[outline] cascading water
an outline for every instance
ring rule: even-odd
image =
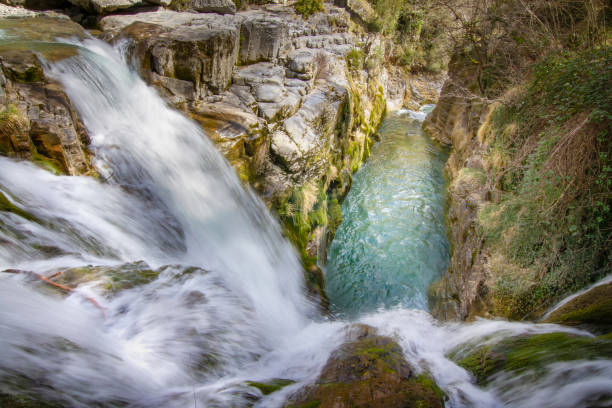
[[[255,405],[261,407],[282,406],[287,396],[305,384],[314,381],[332,351],[342,343],[349,321],[315,321],[315,309],[303,295],[300,265],[292,248],[281,236],[279,228],[256,197],[242,188],[235,174],[195,124],[170,108],[136,76],[107,44],[91,39],[72,45],[79,55],[47,65],[46,72],[60,81],[85,121],[104,182],[90,178],[55,176],[28,163],[0,157],[0,189],[4,196],[31,216],[0,211],[0,268],[28,270],[44,275],[74,267],[148,268],[141,260],[153,268],[141,282],[113,292],[113,282],[96,275],[67,296],[60,296],[27,274],[0,273],[0,393],[27,391],[70,407],[223,407],[252,405],[254,395],[261,398]],[[448,396],[448,407],[542,406],[580,406],[589,396],[610,397],[612,362],[573,363],[553,368],[539,381],[510,380],[481,389],[473,385],[469,374],[446,357],[450,351],[494,343],[512,335],[561,331],[589,335],[577,330],[555,326],[481,320],[471,324],[440,324],[424,311],[399,307],[364,315],[357,321],[377,327],[382,334],[395,336],[414,370],[430,372]],[[245,382],[284,377],[297,383],[265,397]],[[570,385],[572,398],[564,399],[561,393],[549,401],[541,396],[558,392],[561,385]],[[103,310],[86,299],[94,299]]]

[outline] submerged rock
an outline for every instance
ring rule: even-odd
[[[373,327],[362,325],[355,325],[350,328],[346,343],[332,353],[315,384],[300,391],[286,407],[318,407],[322,408],[365,407],[383,407],[387,408],[400,407],[444,407],[443,393],[427,375],[417,375],[406,362],[401,347],[391,338],[378,335]]]

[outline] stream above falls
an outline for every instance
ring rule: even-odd
[[[338,314],[350,316],[399,305],[409,308],[427,310],[427,286],[446,271],[449,261],[449,245],[445,229],[444,218],[445,183],[442,171],[448,154],[446,150],[432,141],[422,130],[421,121],[433,106],[427,104],[419,113],[404,110],[389,114],[384,120],[378,132],[381,140],[375,145],[367,162],[355,175],[352,187],[342,206],[343,220],[329,249],[326,273],[326,285],[333,311]]]

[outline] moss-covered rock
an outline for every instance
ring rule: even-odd
[[[479,347],[472,351],[467,355],[456,356],[451,353],[451,357],[461,366],[473,374],[478,384],[483,385],[488,383],[494,374],[504,371],[520,373],[530,370],[536,375],[544,373],[547,365],[558,362],[582,360],[612,359],[612,339],[605,337],[588,337],[556,332],[544,334],[512,337],[496,344]]]
[[[28,395],[23,394],[19,395],[7,394],[0,393],[0,406],[4,408],[62,408],[62,405],[41,400]]]
[[[100,282],[96,286],[100,288],[107,294],[112,295],[124,290],[147,284],[156,279],[164,268],[154,270],[148,266],[145,262],[140,261],[116,266],[87,266],[71,268],[63,271],[53,280],[58,283],[73,288],[85,283],[97,281]]]
[[[401,347],[391,338],[378,335],[372,327],[359,325],[351,328],[347,342],[332,353],[319,378],[314,385],[300,391],[286,407],[333,407],[337,408],[350,407],[444,407],[444,394],[428,376],[414,373],[404,358]]]
[[[275,378],[277,379],[272,379],[268,381],[264,382],[247,381],[246,384],[252,387],[259,389],[263,395],[268,395],[277,391],[291,384],[295,383],[295,381],[287,379],[281,379]]]
[[[0,211],[10,212],[21,217],[31,221],[39,222],[37,218],[31,214],[9,201],[4,194],[0,191]]]
[[[548,323],[556,323],[583,328],[599,334],[606,334],[612,332],[612,283],[607,283],[593,288],[568,302],[552,312],[544,321]]]

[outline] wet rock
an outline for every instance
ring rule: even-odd
[[[89,141],[86,130],[67,96],[63,91],[60,84],[44,75],[36,50],[30,50],[26,44],[22,50],[17,44],[13,47],[0,47],[1,90],[0,95],[0,154],[25,158],[31,160],[52,172],[75,175],[93,174],[89,161],[89,155],[86,147]],[[61,45],[57,48],[47,46],[41,53],[46,57],[50,55],[56,57],[73,55],[74,51],[73,47]],[[24,24],[35,24],[42,21],[49,26],[48,20],[38,18],[26,19],[11,28]],[[57,26],[66,25],[70,27],[77,24],[61,19],[56,21]]]
[[[387,408],[400,407],[444,407],[443,394],[433,381],[424,375],[416,375],[404,358],[401,347],[391,338],[378,335],[374,328],[364,325],[356,325],[351,327],[347,336],[347,342],[333,352],[315,384],[299,391],[286,407],[297,407],[316,406],[321,408],[332,407],[336,408],[351,407],[383,407]]]
[[[555,323],[582,328],[600,334],[606,334],[612,332],[612,283],[608,283],[597,286],[574,298],[551,313],[543,322],[550,323]]]
[[[253,381],[246,381],[247,385],[256,388],[264,395],[268,395],[296,382],[295,381],[286,379],[280,379],[272,379],[264,382],[258,381],[257,382]]]
[[[549,333],[534,335],[526,335],[507,338],[495,344],[473,348],[468,347],[467,350],[455,350],[449,356],[472,374],[479,385],[487,385],[499,372],[527,373],[535,379],[547,371],[550,364],[569,361],[608,359],[612,358],[612,340],[609,336],[605,336],[593,338],[565,333]]]

